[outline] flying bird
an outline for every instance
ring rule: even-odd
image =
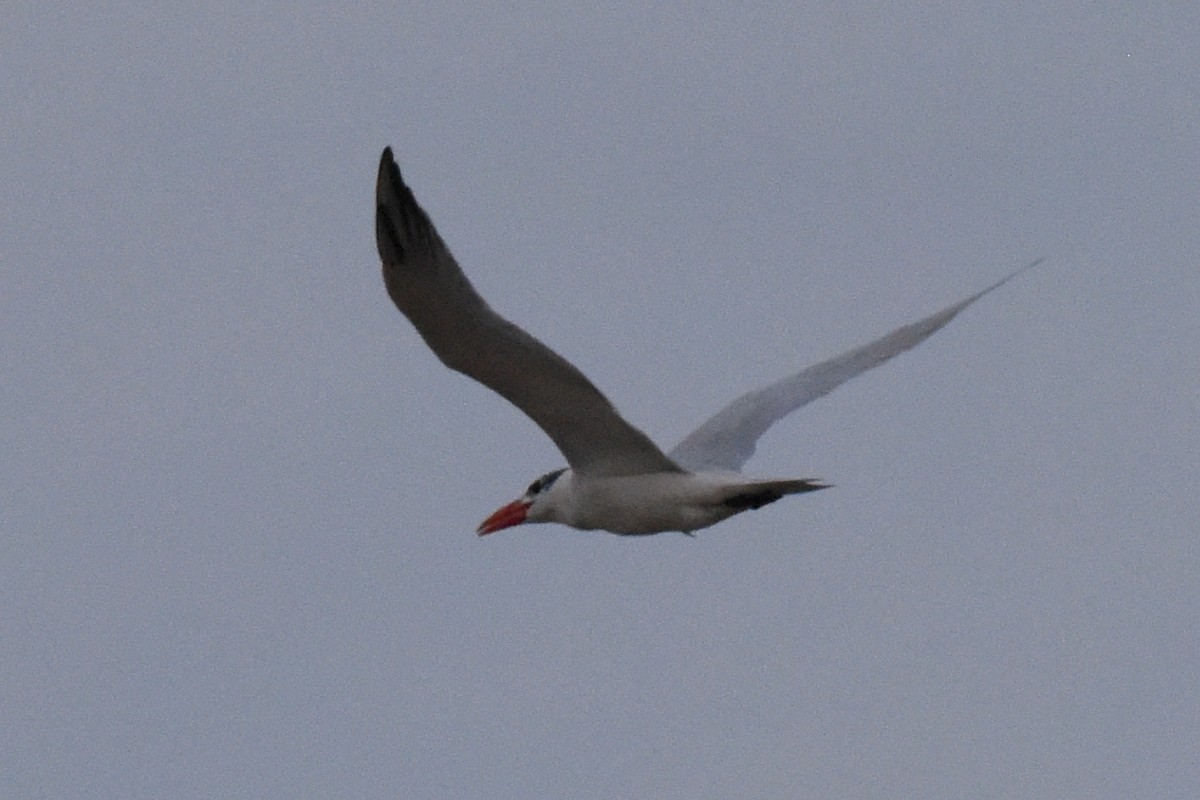
[[[475,290],[404,181],[389,146],[382,152],[376,187],[376,239],[388,295],[443,364],[491,388],[531,418],[554,442],[569,465],[536,478],[521,496],[492,513],[476,529],[480,536],[525,523],[556,522],[581,529],[633,535],[675,531],[691,533],[750,509],[758,509],[785,496],[828,488],[828,484],[812,479],[765,479],[746,477],[739,471],[754,452],[757,440],[778,420],[858,375],[921,343],[975,301],[1041,261],[1035,261],[983,290],[921,320],[899,328],[878,339],[739,397],[665,453],[624,418],[579,369],[521,328],[496,313]]]

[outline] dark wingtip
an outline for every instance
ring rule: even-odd
[[[403,186],[391,147],[387,145],[382,152],[379,167],[376,191],[376,231],[377,245],[382,259],[387,260],[385,241],[399,260],[404,260],[406,249],[400,236],[387,212],[386,198],[389,194],[388,186]]]
[[[388,146],[384,148],[381,156],[379,166],[379,184],[383,185],[385,176],[390,176],[397,183],[403,183],[400,179],[399,170],[394,158],[392,148]]]

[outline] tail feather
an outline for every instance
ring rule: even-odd
[[[757,509],[774,502],[787,495],[809,492],[827,488],[832,485],[817,480],[801,479],[762,481],[749,484],[739,488],[723,501],[725,505],[738,511]]]

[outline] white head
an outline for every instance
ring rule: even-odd
[[[526,523],[556,521],[558,508],[555,489],[561,489],[566,482],[559,483],[559,479],[567,469],[560,469],[545,474],[534,481],[520,498],[500,508],[483,521],[477,529],[478,535],[483,536],[510,527]]]

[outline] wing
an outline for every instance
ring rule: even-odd
[[[686,437],[669,455],[676,463],[690,470],[710,469],[739,470],[755,451],[756,442],[773,424],[802,406],[827,394],[845,382],[916,346],[946,325],[959,313],[985,295],[1043,260],[1039,259],[987,288],[926,318],[899,328],[872,342],[810,367],[761,389],[742,395]]]
[[[533,337],[495,313],[472,286],[404,182],[389,147],[382,153],[376,189],[376,237],[384,279],[390,297],[444,364],[485,385],[518,407],[548,434],[576,472],[591,475],[626,475],[680,470],[648,437],[621,418],[608,400],[578,369]]]

